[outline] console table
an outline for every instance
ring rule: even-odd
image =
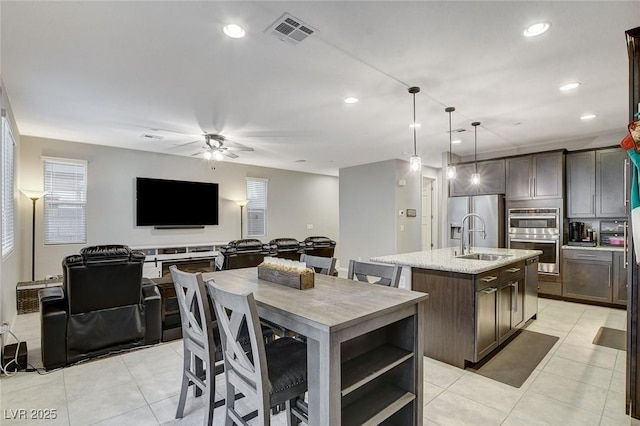
[[[161,340],[164,342],[179,339],[182,337],[181,319],[178,303],[176,296],[174,284],[172,278],[170,277],[153,278],[151,279],[157,286],[161,295],[161,316],[162,336]]]
[[[307,337],[308,373],[309,425],[341,425],[384,424],[421,425],[423,421],[423,324],[424,302],[428,299],[428,294],[316,274],[314,289],[300,290],[258,279],[256,267],[203,274],[205,280],[211,279],[228,291],[239,293],[253,292],[259,316]]]
[[[170,276],[169,267],[173,265],[180,265],[180,269],[186,272],[211,272],[215,270],[215,259],[217,256],[219,247],[228,244],[220,242],[221,243],[207,243],[199,245],[188,245],[144,246],[132,247],[132,250],[142,251],[146,256],[143,268],[143,276],[150,279]]]

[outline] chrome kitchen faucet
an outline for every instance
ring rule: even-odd
[[[469,234],[468,239],[468,253],[471,253],[471,232],[481,232],[483,239],[486,239],[485,223],[483,218],[479,215],[475,213],[469,213],[464,216],[461,221],[461,234],[460,238],[461,242],[461,255],[465,254],[464,238],[465,232],[465,220],[467,220],[468,228],[466,232]],[[480,220],[482,225],[482,229],[469,229],[470,220],[468,220],[471,216],[476,217]]]

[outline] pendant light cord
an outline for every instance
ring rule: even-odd
[[[478,122],[474,122],[470,124],[475,127],[474,128],[474,169],[476,174],[478,173],[477,170],[477,127],[482,123]]]
[[[445,110],[449,115],[449,147],[448,164],[450,167],[452,160],[452,112],[455,111],[455,107],[446,107]]]
[[[416,131],[416,111],[415,94],[420,92],[420,88],[416,86],[415,86],[408,88],[409,94],[410,92],[413,96],[413,129],[414,151],[414,156],[418,157],[417,156]]]
[[[413,94],[413,130],[414,150],[414,156],[417,156],[416,134],[416,112],[415,95],[415,91]]]

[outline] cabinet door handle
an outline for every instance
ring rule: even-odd
[[[623,240],[624,238],[623,248],[624,246],[623,252],[623,256],[624,268],[626,269],[628,265],[627,256],[627,238],[628,224],[626,221],[623,228],[624,230],[624,235]]]
[[[515,273],[520,271],[522,269],[520,268],[513,267],[513,268],[506,269],[507,272],[511,273]]]
[[[483,277],[481,280],[484,282],[491,282],[497,279],[497,276],[486,276],[488,277]]]
[[[482,293],[486,294],[490,294],[496,292],[497,292],[497,288],[493,287],[492,287],[482,290]]]
[[[627,180],[628,178],[627,173],[628,173],[627,169],[629,165],[629,160],[627,157],[624,162],[623,172],[624,192],[624,202],[623,206],[625,206],[626,207],[629,203],[629,199],[627,193]]]
[[[611,265],[608,265],[608,272],[609,270],[608,275],[609,279],[608,280],[608,287],[611,287],[611,280],[612,282],[611,275]]]
[[[596,196],[597,195],[593,194],[592,199],[592,203],[593,207],[592,212],[593,210],[594,214],[596,214],[599,212],[596,212]]]
[[[513,282],[508,284],[514,289],[514,293],[512,299],[512,311],[517,312],[518,310],[518,282]]]
[[[592,254],[579,254],[576,256],[581,257],[596,257],[596,255]]]

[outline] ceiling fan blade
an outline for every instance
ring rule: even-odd
[[[242,146],[234,146],[228,145],[224,147],[230,151],[243,151],[250,152],[254,151],[254,149],[250,147]]]
[[[190,155],[191,156],[193,157],[202,155],[204,153],[201,151],[199,151]]]
[[[237,158],[239,158],[239,156],[233,153],[226,150],[222,152],[224,156],[234,159]]]
[[[197,140],[193,141],[181,144],[172,144],[174,145],[168,148],[169,149],[179,149],[179,148],[194,144],[194,143],[198,143],[203,141],[201,140]]]

